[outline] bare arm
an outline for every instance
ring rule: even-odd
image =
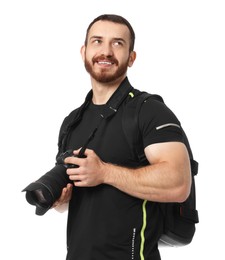
[[[67,172],[70,177],[70,179],[74,181],[75,186],[83,187],[94,186],[104,183],[112,186],[132,196],[152,201],[165,202],[181,202],[186,199],[190,192],[191,180],[190,166],[188,154],[185,145],[179,142],[165,142],[167,143],[162,143],[150,145],[145,149],[145,154],[151,165],[136,169],[132,169],[105,163],[96,155],[94,151],[87,149],[86,154],[87,158],[83,159],[83,158],[70,157],[65,160],[66,163],[73,163],[79,165],[79,168],[72,169],[68,169]]]
[[[109,184],[133,196],[143,199],[160,202],[181,202],[185,200],[189,194],[191,181],[189,158],[185,147],[182,143],[174,142],[172,143],[165,143],[150,145],[145,150],[145,154],[151,165],[139,168],[140,169],[129,169],[113,166],[109,167],[109,174],[106,174],[105,183]]]

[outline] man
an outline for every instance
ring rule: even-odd
[[[85,109],[79,122],[74,128],[67,139],[66,149],[74,149],[74,157],[67,157],[64,163],[77,165],[79,167],[67,169],[67,173],[74,185],[69,184],[63,189],[61,197],[55,204],[56,208],[69,201],[67,236],[67,243],[68,249],[67,260],[99,260],[116,259],[121,260],[130,259],[141,260],[145,259],[159,260],[158,241],[162,232],[162,214],[159,206],[159,202],[182,202],[189,196],[191,182],[191,177],[188,153],[183,141],[178,119],[164,104],[155,100],[148,101],[143,104],[139,117],[139,126],[142,136],[144,153],[146,158],[145,163],[140,163],[135,157],[126,141],[122,127],[122,117],[124,106],[120,106],[113,117],[108,120],[100,119],[106,106],[118,90],[130,84],[127,77],[127,69],[133,65],[136,55],[134,49],[135,34],[129,22],[119,15],[103,15],[96,18],[88,27],[86,35],[85,44],[81,49],[81,54],[87,71],[90,75],[92,89],[90,101]],[[89,140],[84,158],[76,157],[89,136],[95,131],[95,136]]]

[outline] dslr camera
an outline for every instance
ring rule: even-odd
[[[62,190],[68,183],[72,183],[67,174],[66,171],[69,168],[75,168],[79,166],[72,164],[65,164],[64,161],[65,157],[75,156],[72,149],[59,155],[56,160],[57,160],[55,167],[41,177],[36,181],[29,184],[26,188],[21,191],[26,192],[26,199],[29,204],[36,206],[36,212],[35,210],[36,215],[43,215],[53,206],[54,202],[58,200],[61,194]],[[78,157],[82,157],[79,154]]]

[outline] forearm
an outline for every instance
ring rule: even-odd
[[[155,165],[151,165],[143,167],[136,169],[132,169],[118,166],[110,164],[106,164],[105,166],[104,183],[111,185],[120,190],[132,196],[151,201],[164,202],[180,202],[186,199],[189,193],[189,184],[185,177],[180,177],[189,175],[182,172],[186,169],[176,169],[171,166],[168,162],[162,162]]]
[[[93,150],[86,149],[85,158],[72,157],[68,157],[65,159],[65,163],[75,164],[80,167],[67,169],[67,173],[71,181],[73,181],[75,186],[80,187],[89,187],[96,186],[100,184],[108,184],[130,195],[141,199],[145,199],[150,201],[165,202],[180,202],[185,200],[189,194],[191,182],[190,167],[190,161],[185,146],[181,143],[173,143],[159,144],[148,146],[145,150],[146,157],[151,165],[134,169],[119,166],[104,162],[99,158]],[[77,154],[78,150],[73,153]]]

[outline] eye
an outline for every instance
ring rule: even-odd
[[[123,46],[123,42],[121,41],[116,41],[112,43],[114,44],[112,45],[117,46]]]
[[[93,39],[92,43],[96,45],[98,45],[102,43],[102,40],[100,38],[97,38]]]
[[[94,43],[98,44],[102,42],[100,39],[97,39],[93,41]]]

